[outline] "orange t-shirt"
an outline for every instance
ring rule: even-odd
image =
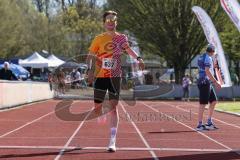
[[[95,38],[92,42],[91,47],[90,45],[89,51],[95,55],[96,56],[95,69],[95,77],[101,78],[116,77],[121,77],[122,72],[121,67],[121,59],[122,51],[126,48],[128,47],[128,42],[127,37],[123,34],[117,34],[113,36],[106,33],[104,33],[95,37]]]

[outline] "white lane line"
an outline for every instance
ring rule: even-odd
[[[53,99],[49,99],[45,100],[42,100],[35,102],[28,103],[15,106],[12,107],[0,108],[0,113],[3,112],[7,112],[13,110],[22,109],[28,107],[34,107],[32,105],[44,103],[48,101],[52,102],[50,101]]]
[[[54,111],[48,113],[36,119],[34,119],[34,120],[27,123],[15,129],[4,134],[0,136],[0,138],[2,138],[8,135],[21,129],[25,127],[38,121],[54,113],[55,113],[55,109]],[[67,105],[62,107],[65,108],[67,106],[69,105]]]
[[[229,152],[233,150],[223,149],[200,149],[184,148],[149,148],[133,147],[120,147],[116,149],[119,149],[117,150],[133,151],[181,151],[186,152],[184,151],[191,152]],[[81,149],[86,150],[91,150],[104,149],[107,147],[84,147]]]
[[[206,138],[212,141],[225,148],[229,150],[233,150],[231,148],[226,145],[225,145],[220,142],[219,142],[216,140],[212,138],[201,132],[197,131],[193,128],[187,125],[186,124],[179,121],[164,113],[159,111],[159,110],[156,109],[149,105],[142,102],[141,103],[143,104],[147,107],[151,109],[156,112],[161,113],[165,115],[174,121],[194,131],[195,131]],[[166,103],[165,103],[166,105],[173,106],[173,105]],[[163,101],[162,103],[164,103]]]
[[[51,114],[55,112],[55,111],[48,113],[38,118],[23,125],[15,129],[4,134],[0,136],[0,138],[2,138],[8,135],[21,129],[29,125],[38,121]]]
[[[76,129],[72,135],[68,140],[65,145],[61,149],[59,153],[55,158],[54,160],[59,160],[64,153],[64,152],[71,142],[78,132],[79,132],[85,121],[92,112],[93,111],[93,107],[91,111],[90,111],[79,125],[77,129]]]
[[[227,125],[240,129],[240,126],[230,123],[224,121],[213,117],[212,119]],[[186,105],[195,106],[193,107],[197,108],[197,105],[188,104]],[[196,112],[191,112],[195,114],[195,113],[198,114]],[[181,108],[181,110],[185,110],[183,109]],[[180,109],[180,108],[179,107],[179,109]]]
[[[159,160],[159,159],[153,150],[151,150],[151,148],[147,141],[146,140],[143,136],[142,134],[134,122],[130,117],[130,116],[121,102],[118,104],[120,104],[123,110],[127,116],[130,120],[131,123],[134,127],[140,137],[144,144],[149,150],[150,153],[154,159],[155,160]]]
[[[65,146],[16,146],[18,145],[14,146],[3,146],[5,145],[1,146],[0,145],[0,149],[58,149],[58,150],[63,148]],[[69,147],[69,149],[73,149],[77,147]]]
[[[234,124],[229,123],[216,118],[212,118],[212,119],[224,124],[226,124],[226,125],[234,127],[240,129],[240,126],[238,126]],[[186,112],[189,112],[188,110],[181,108],[181,105],[174,106],[178,109]],[[191,111],[191,113],[195,114],[196,116],[198,113]]]
[[[189,148],[153,148],[135,147],[117,147],[117,150],[130,151],[174,151],[191,152],[230,152],[235,150],[221,149],[213,149]],[[65,146],[0,146],[0,149],[58,149],[56,150],[61,149]],[[64,150],[106,150],[106,147],[85,147],[73,146],[69,146],[64,148],[66,149]],[[237,151],[236,149],[235,151]]]

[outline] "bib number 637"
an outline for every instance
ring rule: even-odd
[[[114,61],[110,58],[104,58],[103,60],[103,64],[102,65],[104,69],[112,69],[114,66]]]

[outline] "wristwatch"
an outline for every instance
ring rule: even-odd
[[[138,62],[141,58],[142,59],[139,55],[137,58]]]

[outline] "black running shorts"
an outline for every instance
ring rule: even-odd
[[[121,78],[119,77],[113,77],[111,78],[98,78],[95,80],[94,87],[94,102],[97,103],[103,103],[107,90],[109,94],[109,100],[115,99],[113,100],[119,100],[120,86],[121,82]]]
[[[206,104],[211,103],[218,100],[217,99],[217,98],[214,88],[210,82],[206,82],[204,83],[200,83],[198,84],[199,92],[199,103],[202,104]]]

